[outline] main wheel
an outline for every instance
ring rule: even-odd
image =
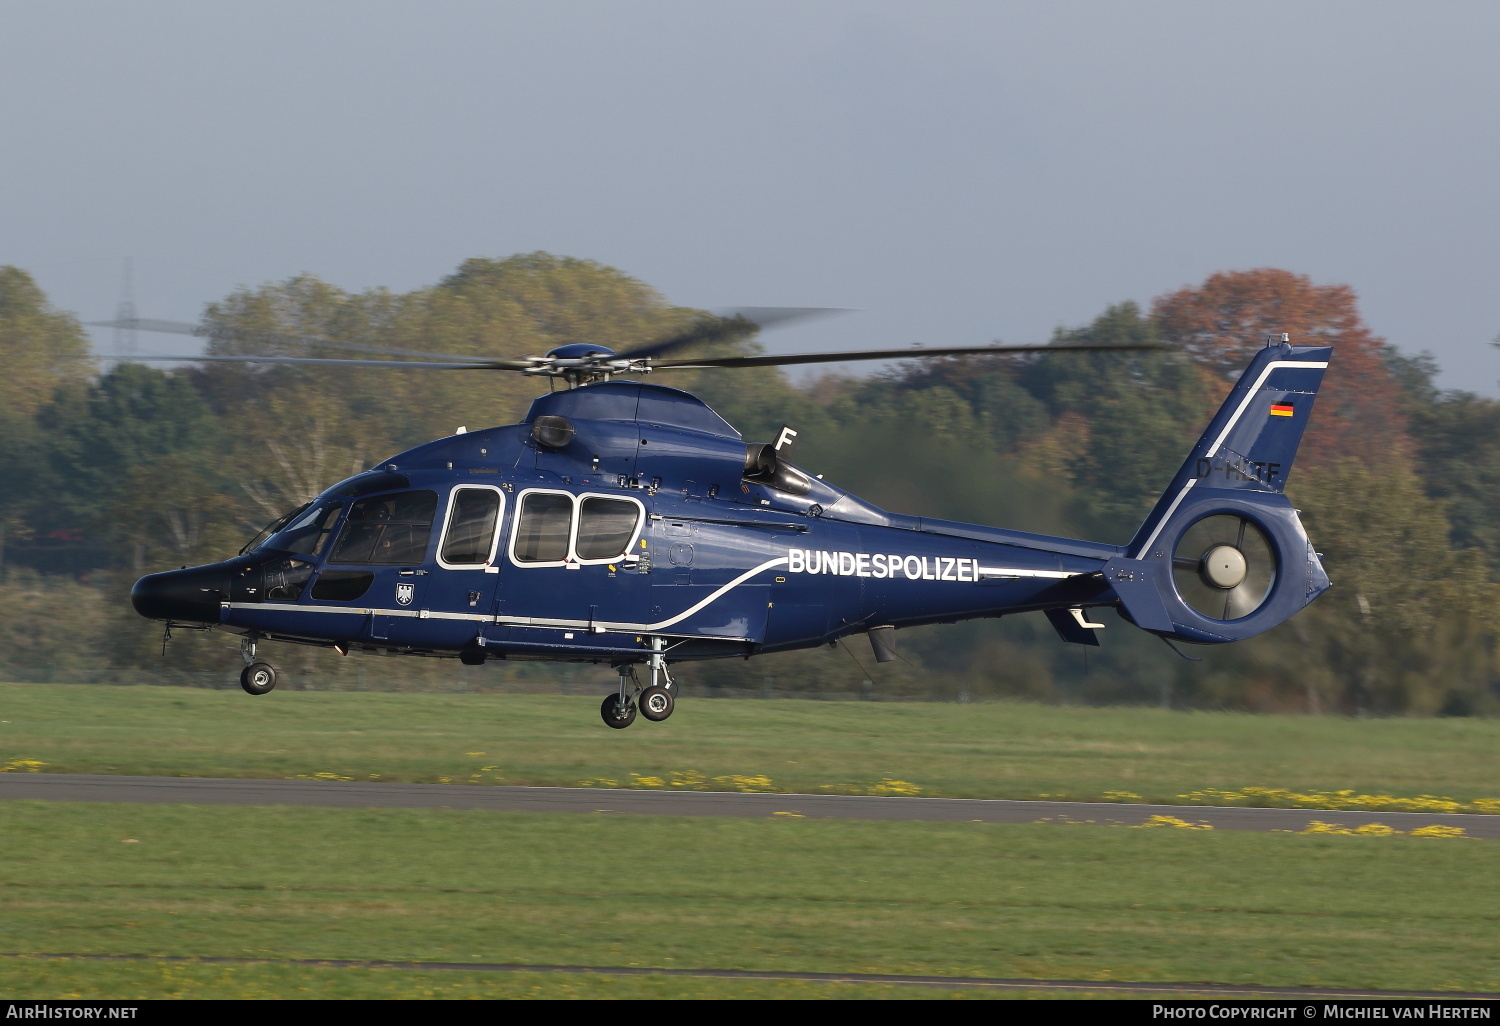
[[[637,711],[634,702],[627,698],[622,701],[616,692],[606,696],[601,706],[601,716],[606,725],[615,729],[623,729],[627,727],[634,721]]]
[[[257,696],[266,694],[275,688],[277,677],[275,669],[269,663],[257,662],[244,667],[240,676],[241,687],[248,693]]]
[[[652,686],[645,689],[638,698],[639,712],[649,720],[658,722],[666,720],[672,714],[674,707],[674,699],[670,691],[660,686]]]

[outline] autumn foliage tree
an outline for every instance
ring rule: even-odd
[[[53,308],[34,280],[26,271],[10,266],[0,266],[0,365],[5,371],[0,377],[0,408],[10,414],[31,415],[51,400],[55,388],[64,383],[81,381],[93,369],[88,340],[74,315]]]
[[[1335,352],[1298,460],[1302,467],[1328,465],[1352,457],[1374,471],[1406,458],[1411,451],[1401,399],[1401,388],[1384,360],[1385,342],[1371,333],[1358,312],[1355,292],[1347,285],[1315,285],[1309,277],[1284,270],[1267,268],[1246,271],[1216,273],[1198,287],[1186,287],[1155,300],[1150,311],[1163,339],[1212,373],[1223,393],[1267,338],[1288,334],[1295,345],[1333,345]]]

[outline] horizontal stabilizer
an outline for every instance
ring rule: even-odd
[[[1084,618],[1080,615],[1082,611],[1074,608],[1055,608],[1045,610],[1045,614],[1053,627],[1064,642],[1095,647],[1100,647],[1097,631],[1101,628],[1084,626]]]

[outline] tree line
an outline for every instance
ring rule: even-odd
[[[782,422],[799,427],[799,464],[890,510],[1122,543],[1128,540],[1254,351],[1273,333],[1336,350],[1288,489],[1336,586],[1294,620],[1248,643],[1193,651],[1194,663],[1113,617],[1097,651],[1062,645],[1040,614],[901,632],[901,661],[877,666],[863,645],[683,668],[688,680],[729,691],[857,692],[956,699],[1019,695],[1039,700],[1359,714],[1471,715],[1496,711],[1500,513],[1492,499],[1500,473],[1500,402],[1469,392],[1438,390],[1431,355],[1405,353],[1371,334],[1350,289],[1276,269],[1221,273],[1150,302],[1112,305],[1088,325],[1057,331],[1054,342],[1160,342],[1162,351],[945,359],[906,363],[872,378],[833,373],[797,388],[779,370],[662,372],[654,380],[696,392],[751,440],[769,440]],[[519,421],[538,386],[523,375],[201,364],[163,370],[135,363],[98,366],[76,317],[55,308],[25,270],[1,267],[0,292],[0,586],[11,614],[0,626],[0,670],[46,666],[60,678],[105,680],[165,666],[231,667],[224,638],[178,643],[163,664],[160,629],[134,616],[125,595],[139,573],[225,558],[273,517],[397,451],[456,429]],[[206,308],[201,330],[211,354],[358,355],[320,340],[481,356],[523,356],[581,340],[622,348],[684,328],[708,315],[672,305],[646,284],[599,263],[541,253],[467,261],[431,288],[349,293],[309,275],[238,291]],[[335,673],[330,657],[311,649],[300,655],[305,673]],[[465,672],[454,663],[433,661],[429,677]],[[723,351],[757,351],[748,340],[715,344]]]

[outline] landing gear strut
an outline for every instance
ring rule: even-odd
[[[663,653],[664,647],[662,638],[652,638],[652,653],[648,660],[651,673],[651,684],[641,692],[638,701],[640,711],[647,719],[659,722],[671,717],[675,704],[675,686],[668,671]]]
[[[256,638],[252,636],[242,641],[241,652],[246,664],[240,675],[241,686],[247,693],[257,696],[269,693],[276,686],[277,674],[275,668],[268,663],[256,661]]]
[[[650,684],[643,689],[632,664],[623,664],[618,667],[619,683],[617,692],[606,697],[601,708],[601,715],[607,726],[622,730],[634,721],[637,711],[647,719],[658,722],[668,719],[674,710],[676,687],[667,669],[664,656],[665,646],[662,638],[651,638],[651,653],[647,661],[651,673]]]

